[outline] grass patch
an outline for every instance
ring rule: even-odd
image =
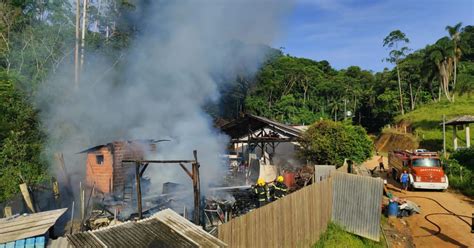
[[[343,228],[336,224],[330,223],[325,233],[321,236],[319,240],[312,248],[337,248],[341,247],[360,248],[367,248],[365,247],[374,248],[380,248],[385,247],[385,242],[381,236],[381,242],[377,242],[364,238],[360,237],[356,235],[346,232]]]
[[[446,115],[446,120],[447,120],[464,115],[474,115],[474,97],[463,96],[461,97],[456,97],[456,102],[452,103],[445,100],[440,102],[429,103],[419,107],[415,110],[402,116],[398,116],[395,118],[396,122],[404,121],[410,123],[414,129],[414,133],[420,141],[420,147],[435,151],[439,151],[442,150],[443,140],[442,126],[440,125],[443,115]],[[446,131],[447,151],[453,151],[452,142],[453,132],[452,127],[447,127]],[[462,130],[458,130],[457,133],[459,146],[465,146],[465,132]]]

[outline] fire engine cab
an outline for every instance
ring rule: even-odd
[[[389,153],[388,159],[388,163],[390,167],[393,178],[398,181],[404,169],[408,171],[410,180],[409,185],[411,189],[433,189],[444,190],[448,188],[448,179],[443,170],[441,160],[436,152],[429,152],[423,149],[412,151],[393,151]]]

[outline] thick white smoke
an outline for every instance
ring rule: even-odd
[[[80,150],[115,140],[168,138],[173,141],[158,144],[158,155],[153,158],[166,159],[192,159],[192,151],[196,148],[201,165],[201,177],[204,185],[220,177],[225,171],[220,165],[218,155],[223,153],[228,139],[212,127],[212,119],[201,109],[206,102],[219,99],[218,87],[233,80],[242,69],[255,72],[264,59],[264,49],[256,44],[270,44],[277,34],[283,17],[290,11],[291,5],[286,1],[253,1],[249,0],[227,1],[215,0],[203,1],[182,0],[178,1],[153,1],[136,7],[141,16],[135,20],[140,33],[124,56],[119,69],[111,67],[114,62],[92,54],[86,55],[86,65],[81,77],[80,89],[73,91],[73,71],[68,67],[57,73],[43,86],[38,97],[38,107],[42,110],[43,122],[48,131],[50,151],[63,151],[69,171],[81,174],[85,169],[85,156],[76,154]],[[151,165],[145,175],[150,177],[155,188],[167,181],[190,181],[177,165]]]

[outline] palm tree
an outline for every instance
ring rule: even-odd
[[[452,92],[450,92],[449,81],[451,77],[453,70],[453,53],[452,44],[446,36],[435,43],[435,44],[426,48],[426,59],[435,65],[437,69],[437,76],[439,77],[440,85],[447,99],[452,102],[453,100]]]
[[[458,46],[457,46],[460,39],[460,33],[462,25],[462,23],[460,22],[453,26],[446,26],[446,30],[449,34],[453,43],[454,57],[453,55],[454,69],[453,86],[452,88],[454,93],[455,84],[456,86],[457,72],[457,62],[461,55],[461,51]],[[452,100],[454,103],[454,95],[453,93]]]

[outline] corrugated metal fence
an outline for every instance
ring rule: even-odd
[[[326,230],[326,228],[331,216],[332,202],[332,196],[331,177],[329,179],[310,185],[277,201],[255,210],[247,214],[234,219],[218,227],[218,238],[232,247],[309,247],[318,241],[320,235]]]
[[[366,177],[337,172],[332,174],[333,186],[333,198],[332,221],[341,225],[350,232],[379,242],[380,232],[381,205],[383,190],[383,180],[379,178]]]
[[[317,165],[313,166],[315,167],[314,175],[316,183],[317,182],[322,181],[330,177],[331,173],[335,172],[336,170],[336,166],[332,165]]]

